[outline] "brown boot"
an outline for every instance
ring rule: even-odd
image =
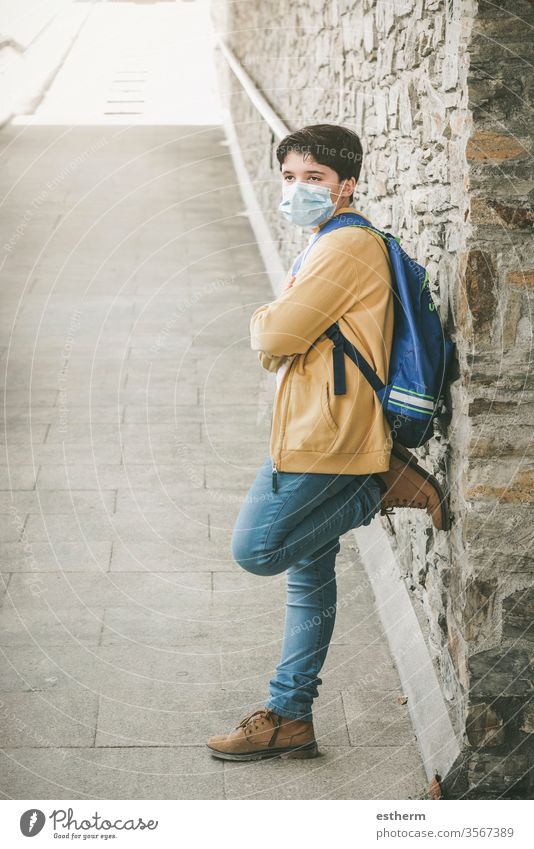
[[[272,757],[299,758],[303,759],[316,757],[318,753],[312,721],[292,720],[283,717],[266,708],[261,708],[244,718],[234,730],[225,736],[215,736],[208,739],[207,745],[213,756],[228,760],[246,761]]]
[[[391,512],[391,508],[405,507],[426,509],[432,519],[434,526],[440,530],[450,530],[450,518],[445,495],[436,478],[419,465],[415,456],[406,448],[394,443],[391,454],[390,467],[388,471],[378,473],[380,477],[386,483],[387,489],[383,492],[381,514],[386,515]]]

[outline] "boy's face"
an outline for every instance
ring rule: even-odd
[[[290,185],[296,182],[303,182],[308,184],[322,186],[329,189],[331,201],[336,204],[336,210],[348,205],[350,196],[354,191],[356,184],[355,178],[351,177],[341,181],[339,175],[331,167],[316,162],[310,154],[303,154],[291,150],[286,156],[281,167],[281,173],[282,183]]]

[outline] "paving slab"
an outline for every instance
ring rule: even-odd
[[[0,712],[0,736],[1,746],[17,747],[54,748],[62,746],[91,746],[94,741],[97,716],[98,698],[82,687],[58,690],[27,692],[10,692],[1,694],[2,708]]]
[[[157,570],[161,572],[189,572],[213,574],[220,571],[235,570],[235,565],[226,552],[222,550],[218,558],[219,549],[209,540],[204,540],[201,546],[195,545],[194,550],[189,553],[181,548],[162,542],[140,542],[133,545],[123,541],[114,542],[110,565],[110,570],[114,572],[126,571],[131,572],[138,571],[151,573]]]
[[[390,745],[396,747],[416,741],[408,710],[407,704],[400,687],[392,690],[374,689],[368,684],[365,689],[353,689],[342,694],[349,736],[353,745],[385,746]]]
[[[5,543],[0,545],[0,569],[4,574],[19,573],[51,572],[55,571],[66,572],[80,571],[86,573],[95,572],[107,572],[110,566],[112,547],[112,541],[100,542],[67,542],[55,540],[28,543],[27,538],[15,543]]]
[[[0,515],[10,512],[14,507],[19,513],[38,514],[62,514],[72,517],[82,513],[98,512],[104,510],[112,512],[114,508],[116,498],[114,490],[76,490],[72,489],[68,491],[62,490],[15,491],[11,493],[0,491]]]
[[[36,589],[44,601],[53,609],[57,606],[68,606],[70,602],[86,604],[88,608],[118,607],[124,606],[136,609],[170,611],[177,609],[208,605],[211,592],[211,574],[207,572],[153,572],[149,573],[131,572],[56,572],[40,572],[37,577],[27,573],[18,573],[13,575],[9,584],[9,600],[15,609],[35,608],[36,602]]]
[[[222,762],[207,758],[204,747],[132,747],[126,748],[58,748],[54,749],[4,748],[0,755],[0,792],[5,799],[55,799],[59,798],[78,799],[222,799],[224,795]]]
[[[312,761],[296,761],[288,771],[280,760],[257,764],[224,763],[225,798],[234,799],[292,800],[297,799],[397,799],[401,800],[426,798],[422,792],[426,782],[424,773],[416,747],[412,744],[397,750],[387,747],[321,747],[322,756]]]
[[[40,648],[47,645],[91,644],[95,646],[99,644],[103,627],[104,610],[88,609],[85,604],[72,605],[67,609],[59,609],[29,608],[24,611],[17,610],[7,606],[7,601],[0,609],[0,646],[36,646]]]
[[[17,475],[17,468],[25,469],[30,457],[33,461],[34,467],[33,481],[37,475],[39,465],[58,466],[80,465],[93,466],[121,464],[122,451],[120,443],[115,444],[58,442],[49,444],[45,442],[37,445],[33,444],[29,452],[27,445],[14,445],[9,447],[9,459],[12,466],[12,474]],[[20,475],[20,479],[24,480],[24,474],[30,474],[23,471]],[[24,488],[16,486],[17,491]],[[7,471],[4,478],[7,479]]]
[[[209,686],[221,686],[220,652],[194,645],[174,647],[160,646],[148,646],[143,648],[133,645],[94,646],[81,644],[43,646],[39,651],[25,646],[3,647],[0,657],[0,688],[3,693],[37,690],[41,692],[85,687],[88,692],[113,698],[116,688],[130,689],[135,695],[137,686],[145,687],[151,684],[169,688],[178,685],[194,702],[196,691]]]

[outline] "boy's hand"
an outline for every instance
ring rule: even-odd
[[[272,356],[267,354],[262,351],[258,351],[258,355],[259,361],[262,367],[268,371],[275,373],[282,364],[287,358],[285,355],[279,356]]]
[[[285,291],[291,288],[296,278],[294,276],[290,278],[290,279],[285,286],[284,285],[283,291]]]

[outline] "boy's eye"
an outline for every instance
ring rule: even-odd
[[[323,176],[319,175],[309,175],[307,179],[310,181],[320,182]],[[287,174],[283,176],[284,183],[285,182],[293,182],[295,179],[294,175]]]

